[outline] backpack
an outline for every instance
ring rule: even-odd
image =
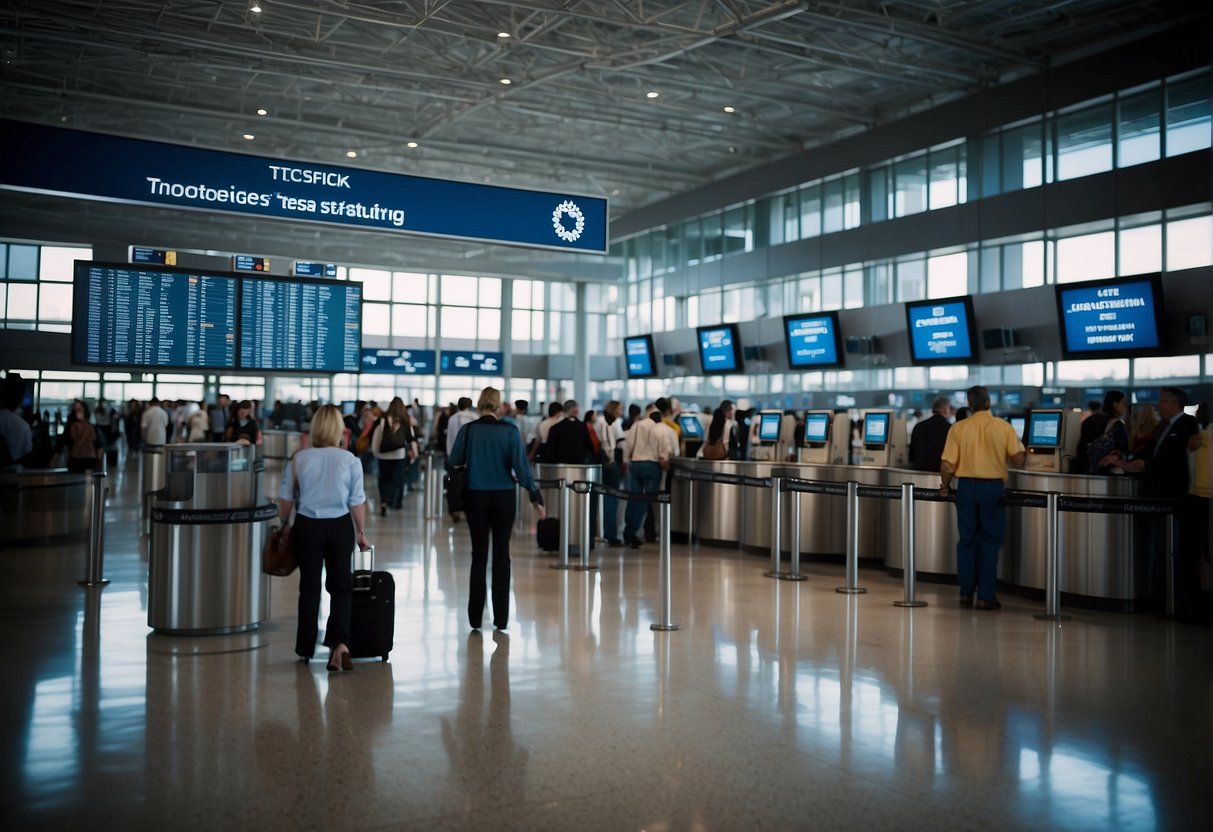
[[[390,429],[387,419],[385,418],[381,420],[382,424],[382,429],[380,447],[380,453],[390,453],[406,447],[410,440],[409,436],[409,432],[405,424],[402,423],[398,429],[394,431]]]
[[[1120,424],[1119,420],[1109,419],[1108,424],[1103,433],[1088,443],[1086,451],[1089,474],[1098,474],[1102,471],[1100,463],[1106,456],[1116,449],[1116,443],[1114,433],[1114,427]]]

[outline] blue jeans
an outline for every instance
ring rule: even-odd
[[[957,547],[957,569],[961,595],[973,595],[975,588],[979,600],[995,600],[998,555],[1005,536],[1005,509],[1000,502],[1005,487],[1003,481],[960,478],[957,482],[956,501],[959,536]]]
[[[604,539],[609,540],[618,540],[618,498],[604,494],[602,498],[603,520],[602,525]],[[602,476],[604,485],[611,487],[619,487],[620,481],[619,468],[612,463],[603,464]]]
[[[662,473],[659,463],[650,461],[637,461],[631,463],[629,470],[629,490],[645,493],[655,493],[660,490]],[[624,540],[629,542],[638,538],[639,532],[649,508],[649,503],[638,500],[630,500],[627,505],[625,516]]]

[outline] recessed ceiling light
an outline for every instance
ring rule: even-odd
[[[503,78],[499,80],[502,85],[508,85],[512,84],[512,80],[509,78]]]
[[[264,116],[268,115],[268,110],[264,108],[258,108],[256,112],[260,116]]]
[[[405,144],[409,148],[416,148],[420,145],[415,141],[410,141]]]
[[[512,36],[510,33],[502,31],[497,33],[497,38],[502,39],[508,39]]]
[[[245,133],[247,134],[243,134],[243,139],[250,141],[254,140],[255,136],[253,134]]]
[[[349,158],[356,158],[357,156],[357,152],[353,150],[348,150],[345,155]]]
[[[659,93],[655,91],[651,91],[646,94],[646,98],[651,99],[655,99],[659,97]]]
[[[722,108],[725,113],[733,113],[735,112],[735,108],[731,106],[726,106]]]
[[[620,194],[621,190],[617,188],[611,191],[611,196],[616,196]]]
[[[258,0],[253,0],[252,4],[250,7],[249,11],[255,14],[258,14],[262,12],[262,9],[257,1]]]

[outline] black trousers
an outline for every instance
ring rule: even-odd
[[[486,572],[491,534],[493,563],[492,604],[495,627],[503,628],[508,624],[509,614],[510,565],[510,540],[516,513],[516,496],[514,490],[488,491],[467,490],[465,502],[465,511],[472,542],[472,560],[470,580],[468,613],[470,626],[477,627],[481,625],[486,599]]]
[[[321,569],[323,565],[326,575],[325,587],[330,595],[330,612],[324,642],[329,648],[349,643],[352,586],[351,556],[356,541],[352,517],[347,514],[341,517],[329,519],[313,519],[297,514],[292,533],[296,548],[300,576],[296,654],[302,657],[311,657],[314,653],[317,636],[321,586]]]

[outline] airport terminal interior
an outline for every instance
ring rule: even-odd
[[[723,0],[304,3],[279,0],[31,1],[0,10],[0,620],[5,626],[0,819],[6,828],[731,830],[816,828],[1207,829],[1213,826],[1213,689],[1210,540],[1213,271],[1213,18],[1202,3]],[[372,564],[355,551],[351,669],[297,657],[301,572],[271,576],[266,553],[284,494],[335,420],[338,407],[342,464],[360,470]],[[485,387],[500,391],[544,508],[514,489],[508,622],[490,600],[481,628],[468,618],[471,525],[443,492],[447,462]],[[964,585],[968,499],[947,488],[950,446],[977,424],[1008,438],[995,473],[959,470],[957,483],[1000,479],[995,596]],[[383,415],[404,414],[400,451],[386,451]],[[320,639],[332,606],[321,591]]]

